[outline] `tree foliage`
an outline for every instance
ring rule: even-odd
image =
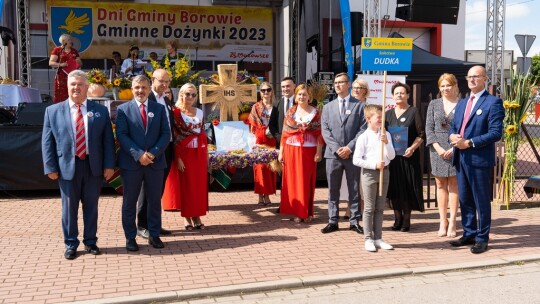
[[[532,75],[537,77],[537,85],[540,78],[540,52],[532,57],[532,64],[531,69]]]

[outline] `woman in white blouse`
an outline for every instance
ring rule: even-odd
[[[208,208],[208,165],[207,138],[203,128],[203,111],[194,107],[197,99],[197,90],[193,84],[187,83],[181,87],[175,109],[173,111],[175,121],[173,130],[175,150],[175,161],[170,169],[162,199],[164,210],[181,210],[181,215],[184,219],[185,230],[202,229],[206,228],[199,217],[206,215]]]

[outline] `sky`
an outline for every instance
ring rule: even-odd
[[[528,58],[540,53],[540,0],[506,0],[505,27],[505,50],[514,50],[514,58],[523,56],[517,44],[515,37],[516,34],[531,35],[537,36],[527,54]],[[465,27],[465,50],[482,50],[486,48],[486,34],[487,0],[467,0]]]

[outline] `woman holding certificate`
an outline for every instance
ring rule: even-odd
[[[273,106],[274,100],[274,95],[272,85],[267,82],[263,82],[260,86],[262,100],[254,104],[249,115],[250,130],[256,136],[256,144],[264,146],[268,148],[276,148],[277,142],[275,137],[278,131],[278,110]],[[267,164],[258,164],[253,166],[254,176],[254,192],[259,195],[259,205],[266,206],[272,205],[269,196],[276,193],[276,184],[277,180],[276,173],[271,170]]]
[[[295,216],[294,220],[297,224],[303,221],[308,222],[312,221],[313,213],[317,163],[322,160],[322,153],[323,139],[321,133],[321,113],[315,106],[309,105],[312,98],[311,89],[305,84],[299,84],[295,90],[295,104],[285,114],[278,160],[283,163],[283,171],[280,211],[281,214],[290,214]]]
[[[197,90],[193,84],[187,83],[180,88],[178,100],[173,111],[174,119],[173,133],[174,141],[174,151],[175,157],[166,181],[164,193],[162,197],[163,209],[168,210],[181,210],[181,215],[184,219],[184,226],[186,230],[201,229],[205,227],[201,221],[200,217],[206,215],[208,208],[208,159],[207,138],[203,128],[203,111],[194,107],[197,98]]]
[[[67,85],[67,75],[72,71],[82,66],[82,62],[79,55],[78,51],[72,47],[72,37],[67,34],[62,34],[59,38],[60,46],[54,48],[51,54],[49,62],[49,66],[56,68],[56,73],[54,83],[54,102],[56,103],[64,101],[68,98]]]
[[[394,109],[386,111],[386,122],[388,131],[391,133],[396,155],[394,160],[389,164],[390,174],[390,179],[388,192],[387,196],[390,200],[395,216],[395,220],[392,230],[400,230],[404,232],[410,231],[410,219],[412,210],[424,211],[422,183],[422,174],[420,166],[420,152],[418,149],[424,140],[425,136],[424,124],[419,112],[415,107],[409,106],[408,101],[410,91],[410,87],[406,84],[398,82],[392,86],[392,94],[396,105]]]

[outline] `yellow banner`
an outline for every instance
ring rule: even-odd
[[[413,38],[385,38],[367,37],[363,37],[362,40],[362,49],[384,49],[393,50],[391,49],[398,50],[412,50],[413,46]]]
[[[112,51],[119,51],[126,56],[130,45],[137,45],[141,50],[152,51],[159,51],[161,56],[165,51],[165,42],[175,41],[181,50],[190,50],[191,56],[197,50],[199,59],[226,60],[237,60],[246,57],[255,61],[271,62],[272,22],[272,10],[268,8],[193,6],[130,3],[62,1],[49,0],[46,5],[49,16],[49,26],[51,34],[49,48],[59,45],[58,38],[62,33],[72,34],[74,46],[81,54],[82,58],[109,58]]]

